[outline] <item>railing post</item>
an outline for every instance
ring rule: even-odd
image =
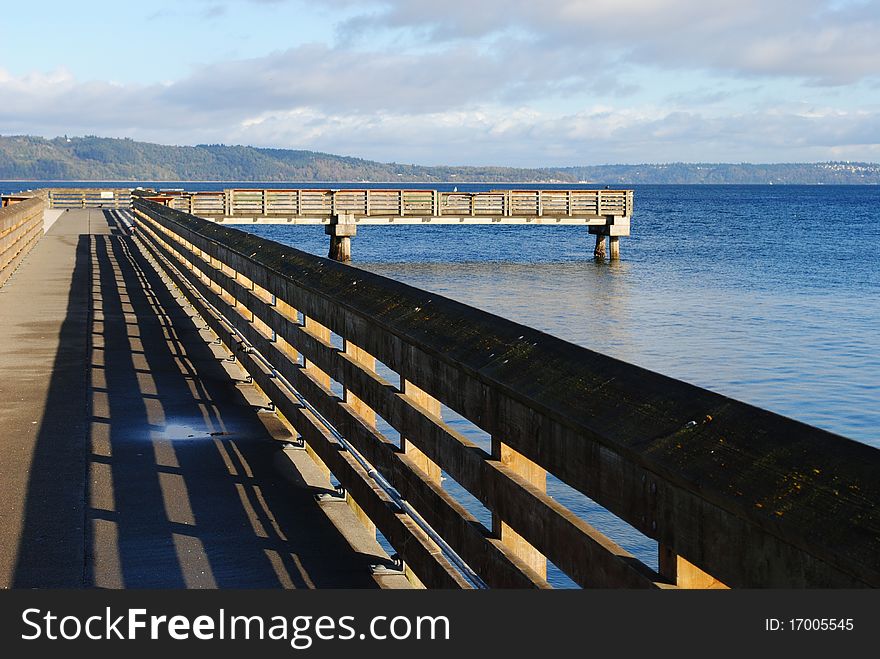
[[[299,315],[297,310],[286,302],[279,298],[274,297],[274,303],[277,314],[294,325],[299,323]],[[295,364],[299,363],[299,351],[280,334],[276,332],[276,344],[280,352],[286,356],[291,362]],[[297,439],[303,438],[292,424],[290,419],[286,419],[287,424],[293,431]],[[276,409],[276,414],[283,416],[280,410]]]
[[[286,302],[276,297],[275,302],[276,311],[281,317],[294,324],[298,323],[299,319],[299,315],[297,310]],[[286,341],[283,337],[279,335],[276,340],[280,350],[294,363],[298,363],[299,359],[299,353],[294,346]]]
[[[426,474],[429,480],[438,484],[441,482],[441,468],[431,460],[408,439],[401,437],[401,447],[406,455]],[[440,419],[441,413],[441,406],[440,401],[434,398],[404,378],[401,378],[401,389],[404,395],[434,416]]]
[[[376,412],[346,388],[343,388],[343,399],[368,427],[376,428]],[[350,357],[352,361],[368,371],[375,372],[376,361],[374,357],[348,340],[344,340],[343,345],[344,353]],[[346,496],[346,501],[367,529],[368,533],[375,535],[376,528],[374,523],[350,496]]]
[[[252,322],[258,331],[271,341],[275,342],[278,338],[275,329],[264,322],[254,314],[252,314]],[[275,299],[274,295],[268,290],[251,281],[251,291],[254,296],[266,303],[272,304]]]
[[[222,300],[234,308],[237,304],[237,301],[230,291],[221,288],[220,295]],[[234,279],[237,279],[237,273],[230,267],[223,262],[219,260],[219,268],[220,272]]]
[[[308,316],[304,316],[304,327],[307,332],[324,343],[330,344],[330,329],[322,325]],[[313,363],[304,358],[304,370],[313,377],[312,378],[329,391],[331,387],[331,378]],[[330,470],[313,449],[306,444],[306,450],[308,454],[315,462],[323,473],[329,478],[330,474]]]
[[[492,437],[492,449],[493,459],[498,460],[505,466],[526,480],[537,489],[546,492],[546,471],[538,465],[504,443],[498,437]],[[510,527],[493,511],[492,522],[494,535],[510,548],[512,552],[542,577],[546,578],[546,557],[536,549]]]
[[[211,268],[215,270],[222,270],[222,262],[215,260],[210,254],[204,254],[203,257]],[[209,278],[207,283],[210,290],[218,295],[222,297],[223,290],[220,285],[213,280],[213,278]]]
[[[432,190],[432,214],[435,218],[440,216],[440,192],[437,190]]]

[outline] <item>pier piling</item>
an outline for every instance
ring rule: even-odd
[[[351,238],[355,236],[357,231],[354,214],[345,213],[341,213],[331,216],[330,224],[325,226],[325,233],[330,236],[330,245],[328,258],[345,263],[351,262]]]
[[[596,242],[594,250],[594,257],[598,259],[604,259],[606,256],[606,245],[605,236],[601,234],[596,234]]]
[[[612,260],[618,260],[620,256],[619,236],[609,236],[609,258]]]

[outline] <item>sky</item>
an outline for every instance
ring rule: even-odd
[[[532,167],[655,162],[725,162],[880,161],[880,0],[243,0],[17,2],[0,2],[0,135],[96,135],[184,145],[219,143],[316,150],[389,162]]]

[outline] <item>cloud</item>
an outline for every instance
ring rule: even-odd
[[[173,135],[177,138],[188,132],[192,135],[186,143],[205,133],[206,121],[214,121],[212,134],[220,126],[228,126],[239,120],[241,114],[212,108],[198,113],[183,111],[168,103],[163,97],[167,89],[164,85],[116,84],[104,81],[80,81],[63,68],[52,72],[14,76],[0,69],[0,82],[4,90],[4,101],[0,106],[0,125],[4,133],[28,133],[40,135],[77,134],[86,133],[124,136],[129,134],[154,137],[165,140]]]
[[[718,0],[710,3],[703,0],[548,0],[445,0],[440,11],[434,0],[384,0],[380,3],[369,3],[362,14],[348,19],[341,27],[350,34],[381,30],[410,30],[434,42],[457,42],[494,38],[503,46],[505,35],[526,35],[537,48],[570,53],[576,63],[583,52],[604,51],[614,61],[693,70],[711,70],[746,76],[791,76],[810,80],[815,85],[840,85],[878,76],[877,63],[880,59],[880,9],[877,2],[842,4],[819,0]],[[325,0],[325,4],[349,8],[363,5],[352,0]]]
[[[860,113],[820,112],[810,113],[798,108],[782,108],[750,113],[711,116],[690,112],[671,112],[655,107],[629,108],[594,107],[572,114],[554,115],[523,108],[502,111],[492,106],[463,111],[453,111],[422,115],[398,114],[377,114],[366,116],[327,115],[306,111],[268,115],[240,132],[239,137],[262,143],[284,143],[306,148],[316,143],[334,152],[354,153],[382,160],[412,161],[428,164],[509,164],[523,166],[543,166],[627,162],[828,160],[847,152],[852,160],[876,158],[880,141],[880,109]]]
[[[333,48],[320,44],[309,44],[259,58],[212,64],[169,86],[163,94],[165,100],[193,110],[204,107],[252,111],[256,106],[266,111],[305,106],[332,111],[370,111],[396,108],[419,112],[447,108],[498,94],[515,76],[498,60],[467,47],[458,47],[417,56],[392,52],[362,52]]]
[[[758,161],[848,159],[870,159],[880,152],[880,106],[849,111],[797,103],[783,103],[748,112],[675,110],[659,105],[604,102],[570,112],[536,108],[528,102],[516,104],[501,99],[479,102],[478,85],[462,88],[460,97],[470,99],[464,105],[446,100],[452,89],[447,81],[433,79],[443,92],[435,96],[417,80],[407,89],[424,99],[387,103],[382,99],[400,89],[390,82],[365,100],[350,102],[336,92],[341,81],[353,90],[362,69],[340,80],[335,77],[348,58],[339,62],[330,60],[321,78],[292,85],[292,91],[280,93],[268,103],[260,95],[260,75],[243,94],[240,85],[210,87],[217,69],[208,69],[171,85],[124,85],[78,80],[62,69],[48,74],[19,77],[0,71],[7,101],[0,105],[0,124],[5,132],[49,135],[91,133],[182,144],[220,142],[309,149],[401,162],[541,166],[654,161]],[[226,93],[236,97],[224,103]],[[491,76],[482,83],[491,86]]]
[[[223,16],[227,13],[228,9],[226,5],[218,3],[212,3],[203,9],[201,16],[202,18],[210,20],[219,18]]]
[[[525,44],[512,42],[503,50],[460,44],[420,53],[394,49],[365,51],[314,43],[299,46],[257,58],[227,61],[211,64],[168,86],[164,94],[167,101],[191,108],[251,109],[258,105],[264,112],[306,106],[332,112],[346,111],[365,112],[380,110],[418,112],[432,112],[501,100],[512,102],[560,97],[592,91],[621,96],[632,93],[636,87],[622,79],[600,71],[604,62],[600,54],[582,56],[583,68],[572,68],[568,59],[554,52],[537,51]]]

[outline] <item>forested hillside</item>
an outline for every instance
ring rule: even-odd
[[[220,145],[170,146],[114,138],[82,137],[46,139],[28,136],[0,136],[0,180],[72,180],[209,181],[422,182],[459,181],[511,183],[553,182],[566,183],[586,182],[613,186],[633,184],[742,184],[880,184],[880,165],[873,163],[732,164],[680,163],[628,165],[606,165],[528,169],[504,167],[425,166],[378,162],[357,158],[310,151]]]

